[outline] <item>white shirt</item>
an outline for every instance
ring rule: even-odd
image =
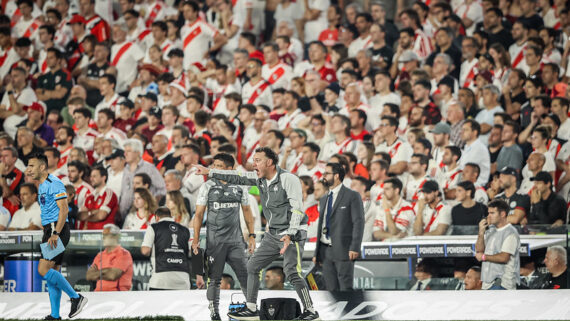
[[[562,139],[565,140],[570,140],[570,118],[567,118],[560,126],[557,132],[557,136]]]
[[[330,190],[327,196],[326,204],[324,209],[324,213],[321,213],[320,216],[322,215],[322,228],[323,228],[320,241],[326,244],[331,244],[331,242],[330,237],[327,237],[325,228],[326,228],[327,213],[329,210],[328,205],[329,207],[329,202],[328,198],[331,192],[332,194],[332,205],[334,209],[335,201],[337,200],[339,192],[343,185],[344,184],[340,184],[331,190]]]
[[[357,53],[361,50],[371,48],[373,45],[371,37],[369,34],[366,38],[358,37],[351,42],[348,48],[348,56],[352,58],[356,57]]]
[[[144,57],[144,53],[137,43],[131,43],[130,47],[120,56],[116,65],[117,71],[117,79],[116,92],[123,92],[128,90],[128,86],[136,79],[138,72],[137,65]],[[122,43],[113,45],[111,49],[111,62],[113,62],[118,53],[123,47],[128,45],[130,43],[126,41]]]
[[[271,109],[273,109],[273,101],[272,90],[271,85],[267,82],[262,80],[253,86],[250,80],[243,86],[241,94],[242,94],[242,100],[243,104],[264,105],[268,106]]]
[[[494,115],[497,113],[503,112],[504,111],[502,107],[498,105],[491,109],[486,108],[480,110],[475,119],[479,124],[486,124],[492,126],[493,126],[494,122]],[[487,134],[481,134],[478,139],[486,145],[488,145],[488,138],[490,134],[490,130]]]
[[[401,99],[399,95],[393,92],[388,93],[390,94],[384,95],[380,95],[379,93],[370,98],[369,103],[370,107],[367,113],[368,118],[367,119],[367,124],[370,124],[371,129],[374,130],[378,128],[381,122],[381,118],[380,116],[383,110],[385,104],[392,103],[397,105],[401,105]]]
[[[343,142],[337,144],[335,140],[328,142],[321,151],[321,152],[318,158],[321,161],[326,161],[335,154],[340,153],[348,152],[355,153],[358,146],[358,141],[354,140],[348,136]]]
[[[5,132],[13,138],[15,139],[17,127],[23,120],[27,118],[27,114],[21,115],[13,114],[5,119],[3,126]],[[15,94],[16,102],[24,106],[28,106],[37,101],[37,97],[34,91],[29,87],[25,87],[20,94]],[[9,95],[5,92],[1,101],[0,104],[6,106],[7,110],[11,110],[9,98]]]
[[[262,66],[262,78],[271,84],[273,88],[281,88],[288,89],[290,85],[291,80],[293,77],[293,71],[291,67],[283,63],[279,62],[275,66],[271,67],[267,64]]]
[[[16,211],[13,216],[8,228],[24,229],[29,227],[30,224],[33,224],[38,227],[42,227],[41,220],[41,210],[38,202],[34,202],[27,210],[23,207]]]
[[[466,28],[466,32],[467,36],[472,36],[474,31],[475,31],[475,27],[477,23],[483,20],[483,9],[481,5],[478,1],[474,1],[468,5],[464,2],[458,6],[454,13],[462,19],[467,18],[474,22],[472,24],[469,28]]]
[[[11,216],[9,211],[1,205],[0,206],[0,226],[8,227],[6,226],[8,226],[11,219]],[[2,200],[1,196],[0,199],[1,200]]]
[[[318,18],[314,20],[305,22],[304,35],[305,33],[305,43],[309,43],[318,39],[319,36],[322,31],[327,28],[327,10],[330,5],[330,0],[308,0],[308,7],[313,10],[317,10],[320,11]]]
[[[107,187],[111,189],[117,196],[118,197],[120,197],[122,188],[122,182],[125,171],[124,169],[118,173],[116,173],[110,168],[109,167],[108,174],[109,174],[107,182]]]
[[[204,65],[204,55],[209,50],[211,41],[213,43],[214,37],[218,34],[218,30],[199,18],[191,24],[186,24],[182,27],[180,32],[183,45],[184,57],[184,66],[187,67],[195,63],[200,63]]]
[[[298,123],[302,120],[306,118],[305,114],[299,109],[295,109],[291,114],[286,114],[281,117],[278,121],[278,125],[280,130],[284,130],[287,128],[298,128]]]
[[[149,215],[150,220],[149,218],[148,222],[145,217],[141,217],[139,216],[137,211],[132,211],[134,212],[131,212],[126,216],[125,221],[123,225],[123,229],[130,230],[142,230],[146,223],[146,230],[152,230],[152,228],[149,228],[151,223],[156,223],[156,216],[152,215],[152,216]]]
[[[462,170],[467,163],[474,163],[479,165],[480,169],[480,174],[476,183],[477,186],[484,186],[488,182],[490,173],[490,155],[488,150],[486,146],[482,143],[480,139],[476,139],[473,143],[465,145],[462,155],[459,161],[459,166]]]
[[[93,117],[96,122],[98,119],[98,115],[101,110],[106,108],[110,109],[115,112],[115,117],[117,117],[120,115],[120,111],[118,107],[118,102],[120,101],[121,97],[116,93],[114,93],[112,97],[107,101],[104,97],[101,101],[95,108],[95,109]]]
[[[460,72],[459,83],[462,88],[466,87],[473,89],[475,88],[475,77],[478,72],[477,68],[478,64],[478,60],[479,59],[475,58],[470,61],[466,60],[462,61]]]
[[[448,225],[448,228],[445,234],[450,234],[451,230],[449,226],[451,226],[452,221],[451,214],[451,207],[440,202],[435,208],[431,208],[428,204],[425,205],[422,213],[422,219],[423,225],[422,229],[426,232],[432,232],[436,230],[439,224],[444,224]],[[418,203],[414,207],[414,211],[418,214]]]

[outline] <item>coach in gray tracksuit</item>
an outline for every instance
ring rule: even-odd
[[[196,203],[196,211],[194,221],[194,238],[192,244],[193,252],[197,254],[199,245],[200,231],[204,214],[207,206],[207,222],[206,255],[208,267],[208,280],[207,297],[209,301],[209,307],[212,320],[220,320],[219,311],[220,284],[224,268],[226,262],[230,265],[236,274],[245,296],[247,285],[247,259],[245,255],[244,240],[240,226],[240,206],[242,207],[246,224],[250,233],[248,237],[250,254],[255,250],[255,239],[253,217],[249,204],[248,191],[242,186],[227,183],[213,178],[200,187]],[[225,153],[219,153],[214,157],[212,167],[216,169],[228,170],[234,167],[234,157]]]
[[[257,309],[257,299],[259,288],[259,272],[283,254],[284,273],[290,282],[295,288],[305,308],[305,312],[301,315],[300,319],[311,320],[318,318],[318,313],[314,310],[312,301],[310,297],[307,284],[301,274],[301,259],[306,238],[308,217],[302,211],[302,191],[300,181],[298,177],[278,167],[278,156],[270,148],[258,148],[254,156],[254,164],[255,172],[240,173],[236,171],[229,171],[209,170],[198,165],[198,174],[208,174],[212,178],[223,180],[231,184],[250,185],[258,186],[264,214],[267,220],[266,233],[261,243],[247,264],[248,279],[247,294],[247,309],[234,313],[227,314],[231,318],[241,320],[254,320],[259,319],[259,313]]]

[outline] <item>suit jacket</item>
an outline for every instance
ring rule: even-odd
[[[329,234],[331,239],[333,256],[330,260],[349,260],[348,253],[350,251],[360,252],[364,228],[364,216],[363,203],[360,195],[356,192],[348,188],[343,185],[333,205],[333,210],[330,217],[329,230]],[[327,194],[320,199],[319,204],[319,216],[317,234],[317,246],[315,252],[318,261],[323,261],[319,256],[319,248],[321,245],[320,241],[323,227],[323,221],[326,216]]]

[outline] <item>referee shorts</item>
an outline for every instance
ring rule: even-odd
[[[59,237],[66,249],[70,239],[70,228],[68,223],[66,221],[63,228],[60,233]],[[54,222],[43,226],[43,232],[42,243],[47,242],[52,235],[52,232],[55,228],[56,222]],[[63,261],[65,251],[48,261],[53,261],[57,265],[61,265]],[[47,260],[43,255],[40,248],[40,253],[42,253],[42,260],[43,259]]]

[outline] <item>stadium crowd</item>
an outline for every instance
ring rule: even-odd
[[[110,223],[129,230],[144,230],[157,221],[156,210],[165,205],[178,223],[192,228],[198,192],[208,177],[197,174],[194,165],[208,166],[219,152],[233,155],[238,171],[252,170],[255,149],[266,146],[279,155],[279,166],[300,177],[305,213],[309,219],[308,241],[318,242],[319,200],[329,193],[323,178],[327,163],[340,163],[345,171],[342,184],[360,194],[365,208],[363,242],[423,235],[451,235],[462,225],[477,226],[487,214],[487,203],[500,198],[510,206],[507,222],[516,226],[543,224],[553,228],[567,224],[570,184],[570,66],[570,8],[564,0],[371,1],[367,0],[214,0],[192,1],[127,0],[111,1],[79,0],[20,0],[1,2],[0,37],[1,197],[0,230],[29,230],[41,228],[36,186],[24,173],[30,156],[41,151],[48,157],[48,171],[66,183],[72,228],[79,230],[101,230]],[[257,187],[252,187],[248,196],[256,231],[262,230],[266,223]],[[250,233],[242,216],[244,238]],[[91,280],[100,274],[94,264]],[[466,274],[482,273],[476,269]]]

